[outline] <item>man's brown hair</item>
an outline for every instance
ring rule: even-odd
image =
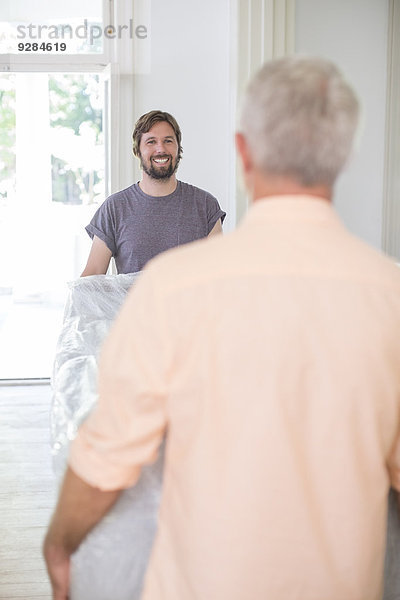
[[[177,161],[181,160],[183,149],[181,143],[181,132],[178,124],[174,117],[166,111],[154,110],[142,115],[137,121],[133,133],[133,151],[134,155],[140,158],[140,143],[143,133],[149,132],[154,125],[159,122],[166,122],[171,126],[174,131],[178,145],[178,154]]]

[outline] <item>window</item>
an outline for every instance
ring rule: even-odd
[[[90,247],[84,228],[98,206],[110,192],[110,149],[112,142],[108,128],[111,90],[110,77],[111,69],[107,65],[111,45],[104,35],[104,16],[111,3],[100,0],[71,0],[67,3],[55,3],[48,0],[36,1],[34,7],[26,0],[14,0],[0,7],[0,164],[3,175],[0,185],[0,249],[3,261],[0,273],[0,379],[46,378],[51,375],[55,346],[61,327],[68,281],[79,276]],[[65,51],[53,45],[66,43]],[[20,42],[28,45],[18,48]]]
[[[66,281],[77,278],[82,270],[90,245],[83,228],[105,197],[104,104],[104,85],[98,74],[17,73],[0,76],[0,123],[0,165],[3,175],[0,185],[0,251],[3,258],[0,274],[0,310],[2,314],[0,345],[0,379],[49,377],[56,340],[60,329],[67,288]]]
[[[83,2],[74,0],[64,3],[50,0],[37,0],[32,11],[32,3],[27,0],[14,0],[4,4],[0,8],[0,53],[7,53],[16,54],[21,52],[25,54],[33,52],[51,53],[64,52],[68,54],[104,54],[103,16],[105,12],[102,0],[87,0]],[[32,49],[32,44],[38,44],[36,50]]]

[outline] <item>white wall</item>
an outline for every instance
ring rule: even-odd
[[[377,247],[381,246],[385,122],[388,10],[388,0],[296,0],[296,52],[320,55],[334,60],[344,72],[355,87],[363,106],[363,114],[364,125],[358,152],[347,171],[338,183],[335,204],[346,225],[355,233]]]
[[[156,108],[169,111],[176,117],[182,129],[184,154],[178,173],[180,179],[207,189],[216,196],[228,214],[225,230],[229,230],[235,226],[235,183],[233,134],[235,125],[235,95],[236,39],[235,34],[236,0],[147,0],[151,5],[151,25],[150,30],[151,60],[149,73],[134,76],[133,104],[123,107],[126,142],[130,153],[130,137],[135,120],[143,113]],[[346,224],[352,231],[377,247],[381,245],[385,114],[388,11],[388,0],[296,0],[296,52],[321,55],[333,60],[340,66],[354,86],[362,102],[365,122],[358,151],[346,173],[342,176],[337,186],[335,204]],[[136,167],[136,179],[140,173]]]
[[[206,189],[217,197],[221,205],[228,213],[226,230],[233,225],[234,211],[233,158],[234,154],[233,135],[233,100],[231,90],[235,88],[230,76],[231,62],[231,13],[236,3],[229,0],[151,0],[151,66],[149,74],[135,75],[134,106],[130,123],[126,114],[126,126],[132,130],[135,120],[142,114],[153,109],[166,110],[175,116],[182,130],[184,154],[178,173],[179,179]]]

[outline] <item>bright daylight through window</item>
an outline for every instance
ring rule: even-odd
[[[60,328],[67,288],[66,282],[78,276],[89,248],[83,228],[104,198],[103,87],[97,74],[76,74],[16,73],[0,76],[0,167],[2,174],[0,185],[0,249],[3,259],[0,274],[0,379],[48,377],[50,375],[56,340]]]
[[[68,292],[67,282],[78,277],[83,268],[90,244],[83,229],[105,196],[104,108],[107,79],[102,74],[106,63],[104,25],[107,2],[103,0],[70,0],[66,3],[49,0],[12,0],[0,3],[0,188],[0,249],[2,258],[0,272],[0,380],[47,378],[51,376],[56,344],[61,328],[64,307]]]

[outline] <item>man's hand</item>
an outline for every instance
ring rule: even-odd
[[[51,583],[53,592],[53,600],[68,600],[69,596],[70,572],[70,556],[61,549],[53,545],[49,535],[47,535],[44,542],[43,552],[47,567],[47,569]]]

